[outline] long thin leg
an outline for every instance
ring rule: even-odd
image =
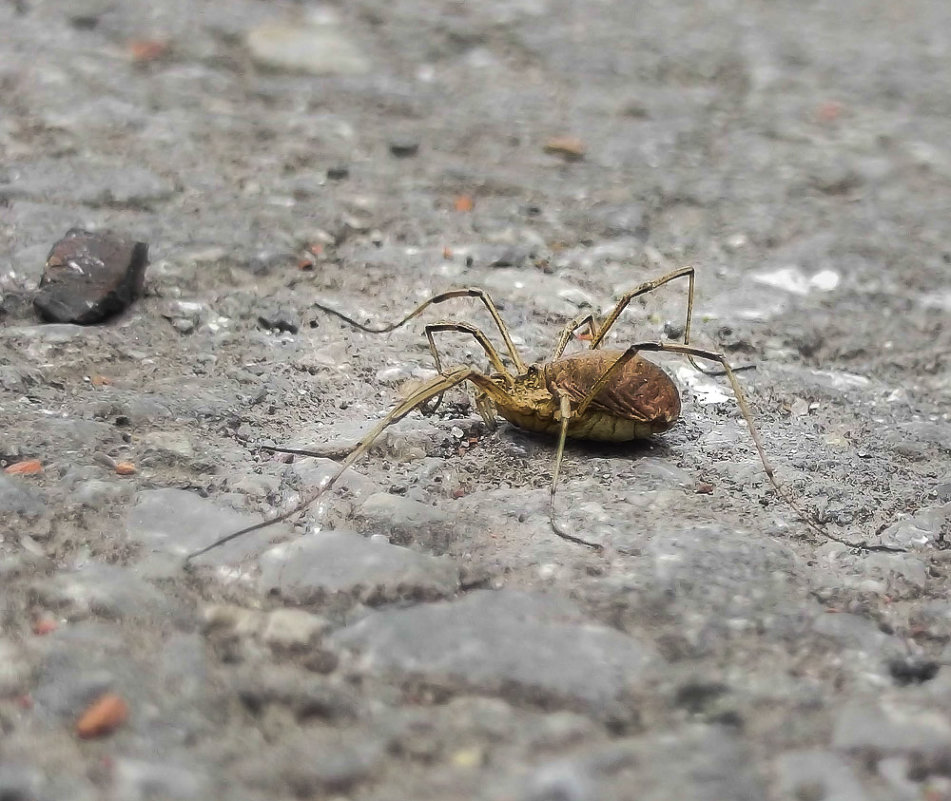
[[[594,314],[590,312],[586,312],[579,315],[568,323],[563,330],[550,359],[552,361],[559,358],[564,352],[574,333],[580,328],[587,324],[592,339],[598,334],[598,326]]]
[[[688,282],[686,319],[684,330],[684,345],[689,344],[692,319],[694,297],[695,269],[691,266],[685,266],[658,278],[644,283],[624,294],[602,324],[600,329],[592,338],[589,344],[589,349],[596,349],[600,344],[605,336],[631,301],[641,295],[654,291],[673,280],[687,276]]]
[[[424,330],[429,341],[431,351],[437,370],[442,374],[442,366],[433,334],[441,332],[454,332],[467,333],[473,336],[486,353],[493,368],[506,382],[511,387],[514,383],[514,379],[504,365],[496,349],[481,330],[475,326],[464,322],[441,321],[427,325]]]
[[[485,394],[494,399],[500,399],[504,402],[508,397],[507,393],[488,377],[470,367],[460,367],[433,379],[391,410],[357,445],[343,461],[335,473],[315,490],[306,496],[292,509],[277,516],[249,526],[225,536],[205,547],[193,552],[186,557],[186,562],[243,535],[287,519],[303,511],[338,481],[342,474],[370,449],[373,443],[389,425],[401,419],[431,398],[465,381],[471,381]]]
[[[478,328],[468,323],[461,322],[441,321],[437,323],[427,325],[424,329],[437,372],[443,373],[442,364],[433,334],[446,331],[468,333],[474,337],[486,353],[493,367],[505,382],[510,390],[514,385],[514,379],[505,367],[497,351],[485,334]],[[433,402],[420,409],[426,415],[431,415],[437,410],[443,400],[443,392],[434,397]]]
[[[881,545],[849,542],[835,536],[804,510],[779,482],[768,459],[749,406],[735,373],[723,354],[676,343],[643,342],[632,345],[609,367],[595,383],[588,394],[573,411],[575,416],[582,415],[603,389],[631,359],[641,352],[657,352],[678,353],[689,358],[694,357],[714,362],[720,365],[732,388],[741,414],[746,424],[767,477],[774,490],[783,500],[810,529],[828,539],[855,548],[893,552],[903,550]]]
[[[689,345],[692,324],[695,284],[695,268],[691,266],[685,266],[658,278],[644,283],[624,294],[612,311],[605,320],[597,334],[592,337],[589,348],[594,349],[599,346],[608,332],[624,310],[634,298],[653,291],[674,280],[684,277],[688,277],[686,316],[683,337],[683,346]],[[712,376],[726,375],[723,371],[706,369],[698,363],[693,356],[688,356],[691,365],[700,372]],[[748,369],[753,365],[745,365],[733,370]]]
[[[378,327],[368,326],[361,323],[333,308],[317,302],[312,304],[325,312],[335,316],[360,330],[370,333],[388,333],[400,327],[422,313],[428,306],[441,303],[454,298],[465,297],[474,297],[479,299],[490,313],[504,341],[509,355],[519,374],[525,372],[526,366],[518,352],[494,301],[482,288],[468,288],[453,290],[438,294],[426,300],[396,323]]]
[[[571,542],[593,548],[599,551],[603,549],[601,545],[584,539],[568,532],[558,523],[555,508],[555,494],[561,466],[567,434],[568,425],[573,415],[570,402],[567,396],[555,390],[559,402],[560,426],[558,443],[555,458],[550,489],[549,506],[549,519],[552,530],[559,536]]]

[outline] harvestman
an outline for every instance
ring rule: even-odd
[[[486,424],[494,428],[496,413],[521,428],[558,436],[550,493],[549,517],[553,531],[564,539],[600,550],[601,546],[565,531],[557,521],[553,504],[566,438],[620,442],[642,439],[668,431],[679,417],[681,408],[679,392],[671,378],[658,366],[640,355],[645,352],[664,352],[685,355],[698,371],[727,377],[769,482],[777,493],[810,528],[827,538],[859,549],[894,550],[889,547],[841,540],[810,518],[777,480],[733,368],[723,354],[690,345],[695,279],[694,268],[687,266],[645,283],[624,294],[600,326],[592,312],[582,313],[566,325],[549,360],[526,366],[493,300],[482,288],[453,289],[429,298],[395,324],[374,328],[360,323],[334,309],[318,303],[313,305],[370,334],[391,332],[419,315],[429,306],[460,297],[478,298],[489,312],[503,340],[514,371],[510,371],[485,333],[472,324],[445,320],[427,325],[425,331],[438,375],[400,402],[355,446],[333,475],[288,511],[225,536],[186,557],[192,559],[238,537],[292,517],[307,508],[368,450],[386,428],[417,408],[432,413],[448,389],[468,381],[476,387],[475,403]],[[688,280],[686,316],[682,342],[641,341],[623,350],[600,349],[606,335],[631,301],[681,277]],[[433,335],[448,331],[470,334],[486,353],[494,372],[488,375],[471,367],[444,368]],[[564,351],[576,332],[586,326],[590,332],[588,350],[564,356]],[[717,364],[721,371],[710,372],[697,364],[697,359]],[[309,455],[307,451],[269,448],[278,451]]]

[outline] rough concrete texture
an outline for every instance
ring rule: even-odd
[[[271,2],[248,0],[22,0],[0,4],[0,453],[0,481],[0,798],[50,801],[331,798],[358,801],[569,801],[741,799],[871,801],[951,800],[951,607],[946,543],[951,532],[951,154],[951,6],[944,0],[569,2],[562,0]],[[388,335],[360,332],[316,305],[330,306],[372,326],[394,321],[435,291],[477,285],[492,293],[526,362],[547,359],[566,323],[591,307],[606,313],[626,290],[687,263],[697,267],[692,341],[753,369],[737,373],[768,455],[791,500],[824,528],[808,527],[769,484],[728,382],[669,354],[656,357],[682,390],[683,416],[669,433],[641,444],[569,445],[554,503],[563,527],[604,546],[599,552],[556,538],[547,521],[553,442],[506,425],[489,432],[463,388],[449,390],[435,415],[406,417],[304,514],[236,540],[184,566],[184,556],[229,532],[294,507],[401,397],[436,374],[423,326],[443,319],[477,324],[509,359],[493,320],[476,300],[451,300]],[[123,314],[95,326],[41,324],[32,306],[50,247],[74,226],[148,243],[151,262],[142,295]],[[683,336],[687,284],[682,278],[632,303],[605,340],[609,347]],[[105,692],[122,696],[129,719],[97,739],[79,739],[75,722]],[[488,366],[471,334],[436,332],[443,365]],[[319,459],[267,452],[260,444],[315,448]]]

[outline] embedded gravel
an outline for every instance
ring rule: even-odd
[[[951,580],[946,545],[951,535],[951,154],[951,6],[941,0],[562,2],[557,0],[278,2],[246,0],[21,0],[0,4],[0,544],[0,799],[7,801],[350,799],[354,801],[891,800],[951,799]],[[489,432],[464,390],[452,389],[432,417],[414,413],[387,431],[335,488],[300,516],[237,539],[186,564],[183,557],[228,533],[295,506],[399,399],[436,373],[422,327],[439,319],[467,320],[500,341],[485,309],[466,299],[440,305],[388,335],[360,332],[319,308],[327,305],[375,326],[396,320],[428,296],[455,286],[483,286],[497,301],[526,362],[547,359],[564,325],[590,306],[606,313],[625,291],[687,263],[698,269],[693,341],[751,369],[738,374],[777,477],[829,537],[804,524],[771,487],[728,385],[671,355],[657,357],[682,389],[683,419],[665,436],[633,445],[570,445],[555,499],[565,528],[604,545],[596,552],[555,537],[547,520],[553,444],[505,424]],[[73,227],[149,244],[144,292],[121,315],[91,326],[42,323],[32,307],[50,248]],[[610,346],[682,336],[686,286],[682,279],[633,302],[607,338]],[[130,713],[82,739],[76,721],[107,692],[122,697]],[[487,365],[473,337],[436,333],[444,364]],[[269,452],[266,444],[315,449],[316,459]]]

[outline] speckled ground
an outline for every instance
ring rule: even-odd
[[[5,466],[39,459],[42,473],[0,475],[0,799],[287,799],[554,801],[709,799],[951,800],[951,608],[945,543],[951,532],[951,252],[947,244],[951,203],[951,8],[939,0],[791,2],[352,2],[341,4],[96,0],[21,0],[0,5],[0,451]],[[295,505],[409,388],[434,375],[422,326],[445,317],[494,329],[479,304],[454,300],[387,336],[358,332],[313,305],[321,302],[374,325],[392,321],[437,290],[480,285],[494,296],[526,361],[545,359],[565,323],[589,305],[606,311],[624,291],[686,263],[697,266],[694,341],[752,369],[738,374],[777,477],[830,537],[805,525],[771,488],[727,384],[667,355],[661,361],[683,390],[683,420],[647,444],[570,446],[556,500],[563,525],[606,546],[598,553],[555,538],[546,518],[553,444],[505,425],[489,433],[464,392],[452,391],[436,416],[409,415],[303,517],[240,538],[184,567],[183,556],[224,534]],[[116,320],[90,327],[40,324],[30,305],[49,249],[71,226],[113,230],[151,245],[145,295]],[[676,336],[684,320],[685,286],[673,284],[632,304],[610,335],[610,346]],[[96,700],[111,694],[125,702],[128,717],[100,737],[80,738],[76,724]],[[473,339],[447,334],[439,340],[447,362],[486,366]],[[320,459],[272,456],[260,443],[319,448]]]

